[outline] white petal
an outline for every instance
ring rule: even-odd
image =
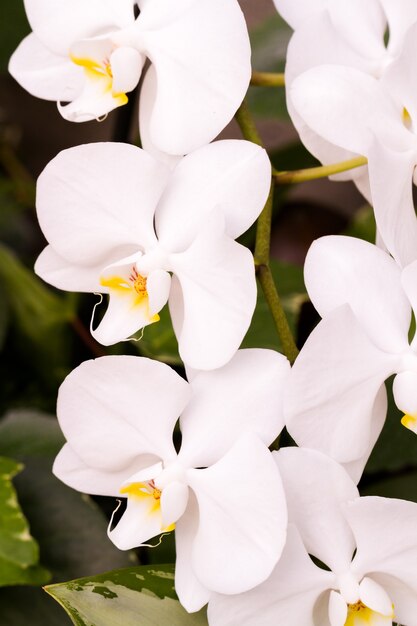
[[[30,93],[37,97],[53,101],[71,101],[81,93],[85,80],[83,70],[68,59],[52,53],[38,40],[36,36],[32,33],[23,40],[10,58],[9,71],[16,81]]]
[[[247,431],[252,431],[267,445],[271,444],[283,428],[283,395],[290,368],[288,361],[280,354],[271,350],[247,349],[238,351],[228,364],[219,369],[208,372],[197,372],[191,381],[192,397],[181,417],[182,444],[179,456],[187,466],[204,467],[211,465],[223,456],[241,434]]]
[[[377,583],[369,577],[364,577],[360,584],[360,599],[366,606],[372,610],[385,616],[392,616],[393,614],[392,601],[386,591]]]
[[[336,573],[345,571],[349,567],[355,547],[353,536],[345,519],[340,504],[359,497],[359,493],[353,482],[342,467],[330,458],[316,451],[290,447],[273,454],[280,471],[287,499],[289,520],[297,526],[308,552],[318,558]]]
[[[121,550],[128,550],[139,546],[147,542],[154,537],[161,534],[163,531],[162,519],[160,507],[156,507],[154,498],[150,495],[149,497],[142,497],[138,498],[134,496],[128,498],[126,510],[115,528],[108,531],[108,535],[112,542]]]
[[[162,490],[161,500],[162,525],[164,528],[170,526],[178,520],[184,513],[187,507],[189,492],[188,486],[179,482],[173,482],[169,484]]]
[[[152,316],[159,312],[167,302],[170,293],[171,285],[171,277],[169,273],[163,270],[156,270],[151,272],[147,279],[147,287],[149,302],[149,314]]]
[[[116,28],[127,26],[134,21],[133,0],[87,0],[72,0],[70,4],[65,0],[25,0],[25,7],[28,19],[34,32],[45,45],[58,54],[66,55],[71,45],[77,40],[103,33]]]
[[[214,594],[210,601],[208,609],[209,623],[215,626],[261,626],[276,626],[281,623],[290,626],[316,626],[315,611],[320,596],[334,585],[334,576],[329,572],[323,570],[314,565],[306,551],[295,527],[291,523],[288,528],[287,542],[281,557],[270,577],[261,585],[243,594],[230,596]]]
[[[196,576],[192,567],[192,555],[194,539],[198,529],[199,517],[198,506],[194,494],[190,491],[187,509],[184,514],[178,521],[176,525],[175,535],[176,551],[175,582],[175,589],[181,603],[188,612],[194,612],[200,610],[209,600],[211,594],[209,590],[203,586]]]
[[[96,264],[105,259],[109,252],[123,245],[155,245],[155,236],[153,228],[153,219],[155,208],[169,175],[169,170],[140,149],[126,144],[108,143],[94,143],[65,150],[51,161],[38,179],[37,196],[37,206],[39,222],[46,237],[58,254],[77,265]]]
[[[417,594],[405,584],[394,577],[385,574],[373,573],[372,578],[386,590],[393,604],[394,620],[399,624],[406,624],[410,626],[417,626]]]
[[[346,518],[353,531],[357,547],[357,551],[352,566],[359,576],[366,575],[371,572],[386,574],[393,576],[410,587],[414,594],[417,593],[417,585],[415,573],[417,568],[417,539],[416,535],[417,521],[417,503],[402,500],[369,496],[361,498],[344,506]]]
[[[412,191],[413,172],[417,161],[417,144],[402,152],[392,150],[376,138],[371,144],[368,150],[368,167],[373,205],[378,229],[387,248],[401,266],[405,266],[416,259],[417,235],[417,221],[414,207]]]
[[[417,313],[417,260],[406,267],[404,269],[401,274],[401,281],[402,287],[409,301],[414,312]]]
[[[375,347],[369,340],[358,323],[349,306],[343,305],[326,316],[312,332],[296,361],[289,378],[289,387],[285,402],[285,410],[288,430],[298,445],[317,449],[344,464],[363,457],[368,452],[370,442],[374,435],[372,425],[375,398],[384,382],[400,365],[399,359]]]
[[[53,467],[53,473],[63,482],[74,489],[89,494],[107,496],[120,497],[120,489],[126,478],[130,476],[141,468],[149,465],[155,457],[148,455],[141,455],[125,467],[117,471],[107,471],[90,467],[84,463],[67,442],[63,447],[55,459]]]
[[[326,8],[329,0],[272,0],[281,16],[285,19],[292,28],[295,29],[299,27],[303,21],[315,13],[320,11]]]
[[[139,19],[143,44],[155,68],[157,76],[157,92],[150,120],[141,116],[140,125],[149,124],[149,135],[152,142],[157,148],[170,154],[184,155],[213,140],[231,119],[239,106],[248,88],[250,77],[250,47],[246,24],[238,3],[234,0],[201,0],[197,1],[181,0],[174,5],[168,0],[147,3]],[[141,99],[147,98],[147,76],[145,76]]]
[[[255,435],[247,434],[240,438],[230,451],[219,461],[208,469],[188,471],[189,486],[194,490],[199,506],[199,525],[193,548],[193,568],[200,582],[209,589],[221,593],[233,594],[245,591],[264,581],[268,577],[279,558],[285,544],[287,517],[285,498],[278,469],[267,447]]]
[[[110,291],[108,307],[101,321],[97,327],[93,330],[94,319],[92,319],[90,330],[91,334],[97,341],[103,345],[112,345],[121,341],[127,340],[138,331],[146,326],[159,321],[159,315],[151,315],[147,296],[139,297],[133,289],[126,289],[126,294],[119,290]]]
[[[325,65],[311,69],[295,79],[291,85],[291,100],[298,113],[308,126],[328,141],[353,152],[367,156],[369,148],[375,135],[386,145],[392,149],[405,150],[413,145],[414,139],[402,123],[402,112],[389,97],[377,79],[353,68]]]
[[[417,418],[417,372],[411,371],[405,371],[400,373],[394,378],[393,387],[393,393],[395,402],[397,406],[403,413]]]
[[[224,233],[224,220],[218,212],[214,212],[207,224],[186,252],[170,256],[172,268],[178,279],[181,286],[183,301],[183,318],[181,323],[174,322],[175,331],[181,327],[178,339],[180,356],[185,363],[192,368],[204,370],[218,368],[228,362],[237,350],[250,324],[256,302],[256,284],[253,257],[250,251],[228,237]],[[174,311],[176,299],[169,302],[172,317],[179,317],[178,312]]]
[[[340,305],[349,304],[356,318],[374,344],[387,352],[401,352],[408,348],[408,332],[411,320],[411,308],[401,285],[401,270],[390,256],[372,244],[352,237],[336,236],[328,236],[319,239],[313,243],[307,255],[304,272],[306,286],[311,299],[319,314],[323,317]]]
[[[113,77],[113,93],[127,93],[135,89],[139,81],[144,63],[146,59],[134,48],[124,46],[118,48],[111,54],[110,61]]]
[[[358,484],[360,480],[367,462],[380,435],[386,419],[388,405],[387,394],[385,386],[381,386],[381,387],[377,394],[372,410],[369,444],[368,448],[362,457],[348,463],[343,464],[344,468],[355,483]]]
[[[269,193],[270,185],[271,167],[266,151],[252,143],[240,140],[222,140],[204,147],[185,157],[176,167],[156,211],[155,222],[158,238],[161,244],[171,251],[182,251],[190,245],[214,209],[220,210],[224,216],[227,235],[235,239],[248,229],[258,217],[264,206]]]
[[[330,594],[329,601],[329,617],[331,626],[344,626],[346,621],[348,611],[346,602],[339,593],[332,590]]]
[[[58,416],[61,427],[71,447],[88,466],[108,471],[119,471],[141,454],[154,454],[163,459],[175,459],[176,455],[172,440],[172,431],[179,416],[189,400],[190,392],[188,384],[166,365],[145,358],[125,356],[113,356],[85,362],[69,375],[61,386],[58,397]]]
[[[69,291],[98,292],[102,290],[99,279],[100,275],[101,266],[83,267],[78,267],[59,256],[51,246],[47,246],[38,257],[34,267],[35,273],[48,283],[58,288]]]
[[[389,35],[388,50],[393,56],[399,54],[404,44],[404,38],[411,25],[417,21],[417,6],[414,0],[404,0],[400,3],[395,0],[379,0],[388,19],[389,31]]]

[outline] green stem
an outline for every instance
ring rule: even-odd
[[[285,184],[293,184],[323,178],[340,173],[366,165],[368,161],[366,157],[361,156],[348,160],[330,165],[285,172],[276,172],[274,176],[276,184],[284,185]]]
[[[245,100],[244,100],[234,116],[241,130],[242,134],[245,139],[263,147],[263,143],[252,117],[248,106]]]
[[[276,326],[277,331],[280,338],[284,354],[292,364],[298,355],[298,351],[281,302],[269,265],[261,265],[257,267],[258,273],[258,278],[262,288]]]
[[[272,177],[270,192],[263,211],[258,219],[254,257],[258,278],[276,327],[284,353],[292,364],[298,353],[296,345],[277,290],[269,264],[272,215],[274,192],[274,180]],[[236,115],[236,119],[241,129],[244,138],[262,146],[262,142],[246,102],[244,100]]]
[[[285,87],[285,75],[282,73],[258,72],[254,71],[253,70],[250,84],[254,86],[280,87]]]

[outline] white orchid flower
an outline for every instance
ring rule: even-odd
[[[417,504],[400,500],[374,497],[359,498],[356,489],[340,466],[326,456],[307,450],[285,449],[275,454],[288,498],[289,518],[288,539],[282,556],[269,579],[256,588],[244,594],[229,596],[214,594],[209,604],[209,626],[275,626],[280,623],[292,626],[391,626],[394,622],[409,626],[417,626],[417,586],[415,573],[417,569]],[[313,562],[309,554],[320,560],[328,569],[323,569]]]
[[[141,357],[115,356],[85,362],[70,374],[61,386],[58,398],[58,420],[68,442],[63,448],[54,463],[54,473],[71,487],[87,493],[127,498],[127,507],[116,527],[109,531],[110,538],[121,550],[138,546],[158,535],[176,528],[176,590],[183,605],[190,611],[198,610],[207,602],[211,592],[236,593],[252,588],[268,577],[281,553],[285,542],[287,518],[286,503],[278,469],[268,447],[283,428],[282,391],[290,368],[286,359],[275,351],[254,349],[239,351],[225,367],[216,371],[195,373],[191,383],[187,383],[167,365]],[[173,441],[173,431],[179,416],[182,436],[181,448],[177,454]]]
[[[387,253],[369,243],[349,237],[329,236],[320,239],[313,244],[307,256],[305,267],[305,283],[312,302],[323,319],[312,332],[295,363],[289,383],[285,409],[288,429],[298,444],[320,450],[344,464],[354,464],[352,474],[357,480],[382,427],[386,413],[384,382],[391,374],[396,374],[393,385],[394,399],[399,409],[404,413],[403,425],[417,433],[417,337],[408,342],[412,311],[417,312],[417,261],[401,270]]]
[[[109,294],[109,306],[101,322],[92,334],[101,344],[109,345],[128,338],[143,327],[159,320],[158,313],[168,300],[182,360],[191,368],[212,369],[225,364],[237,350],[250,324],[256,301],[256,284],[253,258],[250,250],[234,241],[259,217],[270,188],[270,164],[266,152],[253,143],[231,140],[211,144],[185,157],[173,171],[140,149],[126,144],[98,143],[76,147],[60,153],[46,168],[39,178],[37,192],[38,219],[49,245],[38,258],[35,270],[44,280],[61,289]]]
[[[146,60],[151,62],[145,74],[141,92],[140,121],[142,144],[145,148],[181,156],[213,140],[232,118],[246,93],[250,78],[250,47],[246,24],[237,0],[154,0],[140,3],[140,16],[135,20],[134,0],[25,0],[25,7],[33,32],[24,39],[11,58],[9,69],[14,78],[33,95],[45,99],[58,101],[59,110],[66,120],[81,122],[98,118],[127,102],[127,94],[137,86]]]
[[[324,140],[352,153],[366,156],[368,160],[369,182],[370,191],[366,194],[373,204],[378,229],[387,248],[401,265],[405,266],[415,260],[417,253],[417,223],[412,196],[412,185],[417,158],[417,138],[415,124],[417,113],[416,82],[417,34],[417,23],[407,31],[400,56],[390,64],[380,79],[352,67],[341,67],[325,65],[308,70],[293,81],[291,87],[291,101],[297,113],[308,127]]]

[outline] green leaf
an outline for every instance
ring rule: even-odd
[[[72,348],[71,335],[68,331],[68,324],[75,318],[75,304],[71,294],[62,297],[57,295],[20,262],[14,253],[0,243],[0,287],[4,293],[10,310],[10,316],[18,351],[28,354],[28,342],[33,356],[30,365],[45,378],[50,387],[56,384],[66,375],[68,366],[70,352]]]
[[[292,33],[291,29],[277,13],[269,18],[259,27],[250,33],[252,49],[252,65],[255,70],[259,71],[284,72],[287,46]],[[249,105],[253,113],[259,117],[276,119],[281,118],[289,120],[285,99],[285,87],[251,87],[248,94]]]
[[[285,311],[291,328],[294,334],[296,334],[299,315],[304,302],[308,301],[308,297],[305,289],[302,268],[278,261],[273,260],[270,264],[274,279]],[[267,303],[260,287],[258,287],[258,297],[255,311],[251,325],[242,343],[242,348],[261,348],[280,349],[280,344],[275,325]]]
[[[32,533],[39,543],[41,551],[41,561],[52,573],[55,581],[59,581],[90,574],[107,569],[127,566],[137,561],[133,553],[119,551],[107,537],[107,521],[102,512],[92,499],[69,488],[54,477],[51,471],[53,460],[63,441],[62,435],[56,419],[39,413],[23,412],[9,413],[0,423],[0,454],[6,453],[24,461],[25,470],[16,478],[15,483],[22,508],[30,522]]]
[[[50,579],[49,573],[43,568],[38,566],[39,554],[39,549],[37,544],[30,534],[28,524],[19,506],[15,490],[11,481],[22,469],[22,465],[4,457],[0,457],[0,586],[22,584],[43,584]]]
[[[172,565],[158,565],[153,567],[145,566],[110,572],[97,576],[85,578],[61,584],[46,587],[46,591],[63,606],[76,626],[157,626],[207,626],[205,611],[194,614],[188,614],[177,601],[174,586],[174,569]]]
[[[6,72],[9,58],[14,50],[26,34],[30,33],[30,28],[25,13],[23,0],[1,0],[0,13],[0,23],[2,27],[0,41],[0,72]]]

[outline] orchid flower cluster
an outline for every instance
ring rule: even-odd
[[[377,245],[342,236],[323,237],[312,245],[305,264],[305,283],[311,299],[321,318],[292,367],[285,355],[270,349],[239,349],[254,313],[257,293],[254,257],[248,248],[236,241],[261,216],[271,189],[271,165],[265,149],[247,140],[220,140],[210,143],[233,117],[245,96],[251,75],[249,38],[238,0],[24,0],[32,31],[11,57],[10,72],[34,96],[56,101],[61,116],[74,123],[97,119],[124,105],[140,81],[139,123],[142,148],[122,143],[94,143],[64,150],[49,163],[37,181],[37,216],[47,244],[34,269],[46,282],[62,290],[102,294],[108,303],[97,306],[91,321],[91,335],[105,347],[128,340],[158,321],[163,306],[168,305],[187,380],[166,364],[143,357],[107,356],[82,363],[62,382],[57,405],[59,422],[67,442],[55,460],[54,472],[65,484],[88,494],[110,496],[124,502],[123,513],[109,523],[108,536],[121,551],[141,546],[166,533],[175,532],[176,551],[175,590],[187,612],[196,612],[207,604],[210,626],[393,626],[417,626],[417,503],[360,495],[356,486],[383,427],[387,410],[386,380],[394,374],[393,395],[406,427],[417,434],[417,342],[409,336],[413,315],[417,316],[417,222],[411,193],[417,154],[417,7],[412,0],[273,0],[294,31],[288,50],[286,84],[288,110],[304,144],[325,166],[347,160],[351,165],[334,172],[336,179],[352,180],[374,208],[378,231]],[[298,446],[269,450],[285,426]]]

